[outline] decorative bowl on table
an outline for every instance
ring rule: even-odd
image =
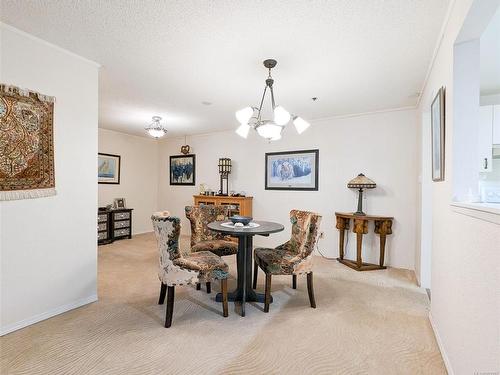
[[[253,218],[251,217],[236,215],[228,218],[235,226],[238,223],[240,223],[244,225],[245,226],[249,224],[252,220]]]

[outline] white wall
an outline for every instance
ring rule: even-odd
[[[251,133],[246,141],[231,131],[189,137],[188,142],[196,156],[196,186],[170,186],[168,170],[169,156],[178,154],[184,139],[164,139],[160,146],[160,175],[159,208],[169,210],[174,214],[182,217],[183,233],[188,235],[189,229],[184,213],[184,206],[193,203],[192,195],[198,192],[200,183],[207,183],[214,191],[219,189],[219,180],[217,163],[219,156],[232,158],[234,171],[230,176],[230,190],[243,191],[254,197],[253,215],[256,219],[277,221],[286,225],[285,231],[266,238],[256,238],[257,244],[277,245],[290,237],[288,216],[290,209],[295,208],[315,211],[323,214],[322,229],[325,233],[325,239],[320,242],[321,253],[330,257],[338,257],[338,231],[335,227],[334,211],[351,212],[356,209],[357,193],[346,188],[347,182],[359,173],[363,172],[377,183],[377,188],[366,193],[364,208],[366,213],[395,216],[394,233],[388,237],[386,263],[396,267],[414,269],[417,182],[416,157],[416,111],[406,110],[367,115],[348,118],[317,121],[300,137],[292,127],[286,129],[282,140],[270,144],[255,133]],[[265,152],[309,149],[320,149],[319,192],[269,191],[264,190]],[[378,260],[378,238],[372,234],[365,236],[364,260],[373,261]],[[355,237],[350,232],[348,256],[354,257]]]
[[[454,126],[453,45],[473,1],[469,0],[456,0],[454,5],[420,103],[419,112],[422,117],[429,110],[433,97],[438,88],[444,85],[447,89],[446,104],[446,169],[445,182],[432,183],[432,267],[431,271],[432,283],[431,319],[449,374],[465,374],[495,372],[500,371],[500,296],[499,292],[500,280],[500,226],[495,224],[455,212],[450,204],[452,199],[454,166],[453,140]],[[488,7],[498,4],[497,0],[480,1],[476,4]],[[490,9],[487,14],[494,14]]]
[[[96,225],[97,191],[96,170],[98,99],[98,65],[2,24],[0,29],[1,35],[1,81],[56,97],[54,120],[56,196],[37,199],[0,202],[1,310],[0,335],[78,306],[96,300]]]
[[[100,207],[113,203],[114,198],[125,197],[127,207],[133,208],[133,234],[148,232],[152,231],[151,220],[151,213],[157,210],[158,198],[158,170],[159,166],[158,155],[158,141],[152,138],[140,137],[104,129],[99,129],[98,142],[98,148],[101,153],[117,154],[121,156],[121,165],[120,184],[98,184],[98,202]]]

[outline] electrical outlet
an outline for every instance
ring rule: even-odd
[[[324,232],[322,231],[320,231],[319,236],[320,239],[323,239],[324,237]]]

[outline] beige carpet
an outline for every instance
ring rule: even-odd
[[[445,368],[428,320],[428,301],[425,293],[417,288],[410,272],[393,269],[360,273],[332,261],[317,257],[315,261],[315,285],[317,309],[309,308],[305,277],[299,278],[297,290],[291,289],[291,277],[274,277],[272,292],[275,301],[266,315],[259,304],[248,304],[245,319],[237,315],[238,307],[230,303],[230,317],[222,318],[220,305],[213,300],[220,285],[213,285],[212,295],[189,287],[177,287],[173,324],[170,329],[163,328],[165,306],[157,305],[159,286],[156,274],[157,260],[156,244],[151,233],[99,247],[99,302],[66,313],[5,336],[1,340],[1,374],[427,374],[445,374]],[[234,288],[235,259],[226,257],[233,275],[229,290]],[[262,290],[263,273],[259,273],[258,289]]]

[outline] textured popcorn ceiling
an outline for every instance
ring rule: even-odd
[[[277,103],[309,120],[334,116],[360,113],[415,105],[427,72],[449,1],[444,0],[228,1],[163,1],[87,0],[33,1],[1,0],[0,20],[101,64],[99,126],[144,136],[143,126],[155,115],[166,117],[170,136],[236,128],[234,111],[249,104],[258,105],[267,73],[261,63],[266,58],[277,58],[278,65],[274,72]],[[310,97],[319,97],[314,103]]]

